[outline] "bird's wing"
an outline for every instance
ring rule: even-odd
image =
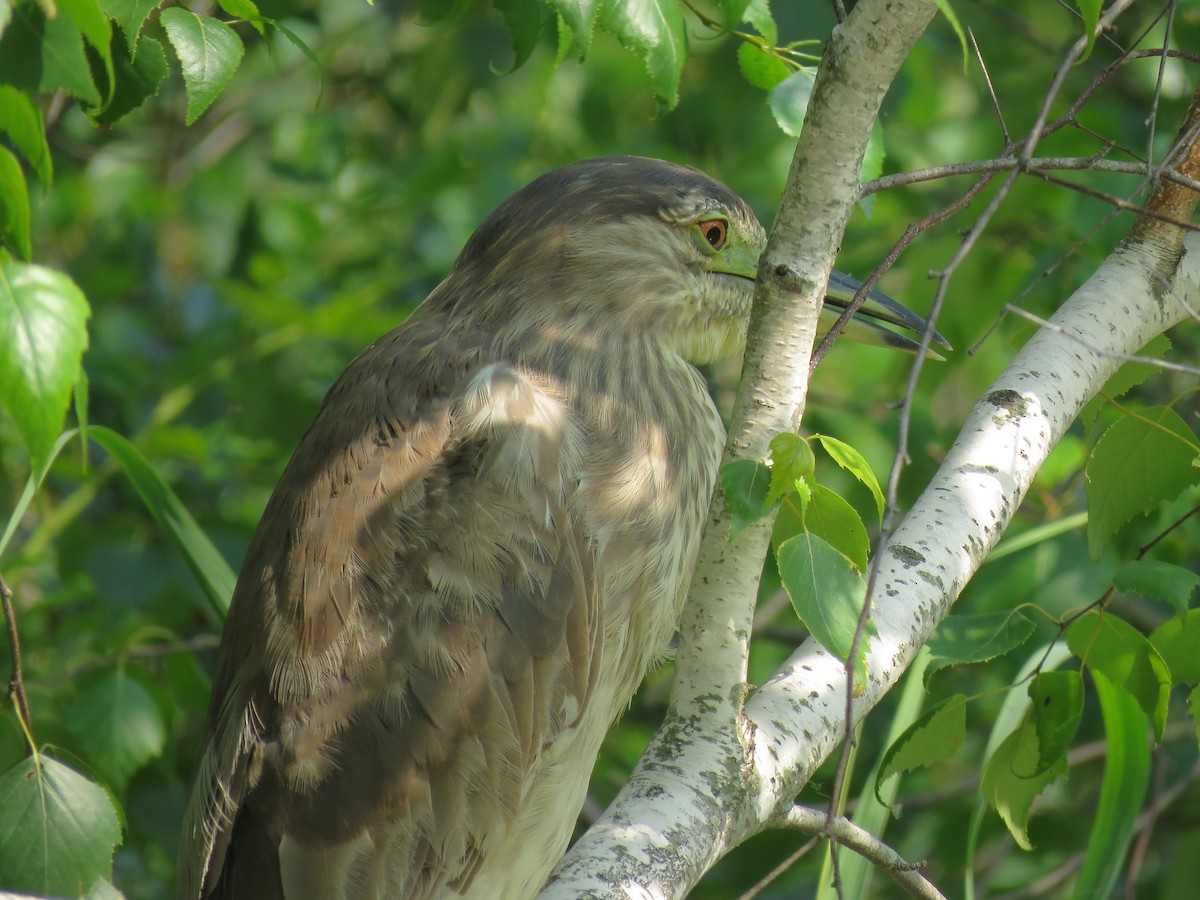
[[[536,756],[577,720],[588,701],[602,638],[585,541],[568,513],[585,441],[565,395],[553,382],[495,359],[432,321],[417,320],[383,338],[355,360],[335,385],[280,481],[248,552],[223,637],[199,773],[185,822],[180,869],[180,896],[192,898],[236,884],[238,897],[280,894],[279,882],[302,880],[311,895],[335,897],[338,884],[375,879],[395,894],[468,880],[480,843],[519,803]],[[362,869],[377,853],[405,863],[385,872]],[[294,862],[320,857],[321,872]],[[322,858],[315,850],[342,848]]]

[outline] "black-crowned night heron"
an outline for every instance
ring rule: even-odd
[[[694,364],[736,354],[743,342],[764,231],[747,205],[724,186],[695,170],[650,159],[612,158],[581,162],[547,174],[504,203],[476,230],[448,277],[404,324],[365,349],[335,383],[282,477],[247,552],[221,643],[204,746],[180,844],[179,892],[181,898],[423,898],[458,894],[491,900],[535,893],[567,846],[603,736],[672,637],[684,598],[723,443],[723,425]],[[922,319],[876,294],[865,310],[892,323],[920,329]],[[860,324],[851,335],[902,346],[899,336]]]

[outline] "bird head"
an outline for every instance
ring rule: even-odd
[[[447,290],[448,299],[462,295],[478,314],[515,329],[553,328],[562,336],[618,338],[653,335],[689,361],[701,364],[737,354],[744,344],[758,264],[766,243],[766,235],[750,207],[727,187],[695,169],[658,160],[635,157],[605,157],[579,162],[547,173],[503,203],[475,232],[457,261],[447,285],[471,285],[470,291]],[[873,291],[843,333],[852,340],[913,351],[918,344],[878,323],[886,322],[920,333],[926,321],[881,293]],[[821,325],[826,331],[851,299],[860,283],[836,271],[831,277]],[[469,313],[459,301],[455,312]]]

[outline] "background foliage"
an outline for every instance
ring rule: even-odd
[[[89,840],[117,844],[111,882],[129,897],[163,897],[172,883],[177,831],[202,724],[219,622],[213,597],[140,497],[160,489],[138,463],[147,459],[235,570],[275,480],[330,382],[357,350],[400,321],[443,276],[473,228],[498,202],[546,169],[588,156],[628,152],[688,162],[726,181],[769,223],[790,162],[806,76],[760,46],[823,39],[834,22],[828,3],[746,3],[577,3],[516,0],[362,4],[277,1],[156,9],[153,2],[0,2],[0,232],[6,341],[33,292],[16,275],[39,274],[71,323],[87,322],[86,376],[68,424],[94,423],[93,444],[66,443],[3,548],[0,571],[15,592],[34,742],[70,770],[48,763],[47,783],[85,776],[104,787]],[[1136,704],[1125,732],[1115,726],[1128,704],[1099,678],[1081,705],[1065,682],[1044,685],[1079,715],[1068,777],[1051,780],[1022,838],[991,811],[977,818],[977,847],[967,845],[978,792],[996,789],[982,767],[1010,684],[1057,634],[1055,620],[1103,596],[1118,569],[1198,500],[1174,482],[1132,522],[1120,515],[1099,538],[1084,529],[1089,452],[1120,411],[1099,405],[1044,467],[1020,517],[1028,540],[999,553],[965,592],[957,612],[1002,614],[1020,604],[1037,605],[1021,649],[978,666],[929,669],[928,697],[964,714],[954,755],[891,781],[906,816],[884,836],[954,896],[970,871],[987,896],[1064,893],[1084,860],[1105,781],[1105,735],[1147,732]],[[968,409],[1028,331],[1017,319],[996,320],[1012,299],[1043,315],[1109,252],[1130,224],[1102,199],[1025,178],[953,280],[952,301],[937,326],[958,350],[923,371],[900,502],[916,497]],[[888,172],[999,155],[1005,138],[977,64],[966,65],[955,29],[940,19],[914,51],[883,110],[880,165]],[[1149,809],[1117,871],[1140,897],[1191,897],[1200,872],[1196,732],[1179,691],[1154,719],[1162,742],[1130,741],[1133,809]],[[955,6],[988,63],[1009,135],[1027,132],[1061,53],[1081,32],[1073,10],[1036,0]],[[878,472],[887,472],[896,441],[895,410],[910,360],[850,344],[835,349],[816,374],[805,428],[855,445]],[[1068,128],[1043,144],[1040,154],[1092,156],[1105,140],[1163,157],[1196,74],[1169,60],[1154,108],[1158,64],[1153,58],[1123,68],[1079,115],[1089,131]],[[852,222],[838,267],[864,278],[909,224],[957,196],[966,182],[938,182],[880,194]],[[594,816],[620,785],[656,724],[670,681],[669,665],[655,673],[605,747],[584,818]],[[24,416],[0,414],[0,509],[13,510],[61,426],[58,412],[29,427]],[[1156,588],[1122,568],[1127,580],[1109,605],[1142,634],[1180,622],[1159,644],[1187,659],[1193,631],[1159,595],[1188,608],[1192,584]],[[970,211],[920,236],[881,286],[920,311],[970,219]],[[735,897],[804,842],[780,832],[749,841],[712,871],[696,896]],[[802,633],[768,576],[751,679],[767,678]],[[1122,403],[1172,406],[1186,434],[1195,431],[1194,377],[1146,373]],[[74,370],[49,371],[44,395],[20,395],[27,367],[0,360],[5,405],[34,411],[47,396],[67,404]],[[75,893],[99,886],[28,881],[11,817],[0,830],[0,887]],[[0,716],[0,797],[26,770],[26,736],[11,705]],[[1190,522],[1153,547],[1152,559],[1197,571],[1197,525]],[[762,895],[785,897],[815,891],[820,853],[790,866]],[[1069,75],[1060,111],[1116,54],[1103,40]],[[869,762],[882,752],[898,694],[866,723],[858,755]],[[876,522],[872,494],[852,476],[823,464],[822,478]],[[1172,45],[1200,47],[1200,7],[1180,4]],[[1157,466],[1161,454],[1133,440],[1116,459],[1142,461],[1124,479]],[[1121,21],[1120,42],[1150,26],[1159,8],[1146,5]],[[1123,196],[1136,187],[1128,177],[1095,174],[1075,179]],[[1172,335],[1172,358],[1197,359],[1195,328]],[[736,364],[711,373],[717,396],[728,400]],[[800,799],[823,806],[831,771]],[[1067,635],[1086,652],[1094,633]],[[199,566],[219,582],[221,565]]]

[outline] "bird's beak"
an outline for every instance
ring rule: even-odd
[[[845,325],[841,335],[858,342],[916,353],[920,344],[911,338],[883,326],[878,322],[886,322],[922,335],[928,326],[925,319],[879,291],[872,291],[852,318]],[[825,304],[820,312],[820,326],[827,332],[852,299],[862,283],[856,279],[834,270],[830,276]],[[941,334],[933,331],[932,341],[949,350],[951,346]],[[929,350],[930,358],[943,359],[936,351]]]

